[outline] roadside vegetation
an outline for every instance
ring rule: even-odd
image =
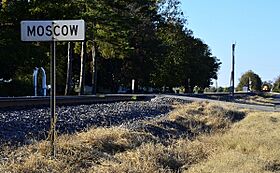
[[[63,135],[58,137],[57,142],[57,155],[55,159],[49,158],[49,143],[46,141],[39,141],[31,145],[16,148],[3,146],[0,158],[0,172],[179,172],[186,171],[191,168],[205,162],[215,154],[221,145],[215,140],[215,136],[220,136],[227,135],[227,130],[236,122],[242,119],[246,116],[246,112],[237,110],[229,105],[224,106],[205,102],[195,102],[190,104],[180,105],[174,105],[174,110],[167,115],[157,119],[139,122],[139,127],[135,128],[128,128],[124,126],[107,128],[94,128],[72,135]]]
[[[220,173],[236,173],[234,172],[245,173],[251,172],[258,173],[271,173],[280,171],[280,113],[255,112],[244,110],[238,110],[229,104],[216,104],[205,102],[196,102],[188,104],[180,104],[174,105],[174,110],[167,115],[156,119],[139,121],[137,128],[129,128],[125,126],[112,127],[108,128],[95,128],[71,135],[63,135],[58,137],[57,144],[57,155],[55,159],[51,159],[49,155],[49,145],[48,141],[39,141],[32,144],[20,147],[4,146],[1,147],[2,151],[0,157],[0,172],[94,172],[162,172],[207,173],[211,172]]]

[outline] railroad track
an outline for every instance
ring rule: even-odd
[[[231,100],[220,100],[208,98],[209,94],[204,94],[196,95],[166,94],[168,95],[162,94],[107,94],[105,95],[97,95],[75,96],[57,96],[56,101],[57,105],[77,105],[86,104],[105,103],[109,103],[127,101],[138,101],[149,100],[157,96],[167,97],[171,98],[175,98],[185,100],[192,102],[193,101],[200,101],[227,102]],[[39,97],[29,96],[27,97],[0,97],[0,108],[15,108],[28,107],[49,106],[50,104],[50,97]],[[242,108],[246,108],[255,110],[270,111],[280,111],[280,104],[275,104],[272,106],[263,105],[259,105],[247,103],[241,103],[231,102],[238,107]],[[244,93],[240,93],[237,95],[244,95]],[[221,94],[215,94],[217,95],[221,95]],[[216,95],[214,94],[210,94],[211,95]]]
[[[110,95],[78,96],[58,96],[56,97],[56,101],[57,105],[74,105],[85,104],[104,103],[116,102],[127,101],[137,101],[148,100],[156,96],[154,95],[130,94],[108,94]],[[46,106],[50,105],[50,98],[49,96],[45,97],[40,97],[29,96],[25,97],[0,97],[0,108],[12,108],[21,107],[40,106]]]

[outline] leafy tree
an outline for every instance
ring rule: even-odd
[[[273,84],[272,90],[273,92],[277,92],[280,93],[280,77],[279,75]]]
[[[217,92],[224,92],[224,88],[222,87],[218,87],[217,90]]]
[[[224,87],[223,90],[223,92],[230,92],[230,89],[232,88],[228,87]]]
[[[49,73],[49,43],[21,43],[20,38],[19,25],[21,20],[70,19],[84,19],[86,23],[86,39],[83,46],[79,41],[72,45],[63,42],[57,44],[57,83],[58,93],[64,94],[72,93],[71,85],[80,83],[80,91],[84,90],[83,85],[93,85],[97,82],[99,89],[108,88],[112,91],[116,91],[119,86],[129,86],[132,79],[136,79],[138,85],[144,87],[156,87],[160,88],[164,86],[171,88],[175,86],[184,86],[191,91],[194,86],[202,88],[209,86],[211,79],[216,78],[220,63],[218,59],[212,55],[208,46],[199,39],[193,37],[191,31],[185,27],[185,18],[179,7],[180,1],[176,0],[76,0],[33,0],[31,1],[7,1],[0,11],[0,59],[0,65],[5,68],[0,69],[0,78],[11,79],[29,87],[31,92],[32,76],[33,68],[43,66]],[[97,88],[93,87],[93,94]]]
[[[0,59],[1,57],[0,66],[2,67],[0,70],[0,78],[8,79],[12,79],[12,82],[4,86],[1,95],[6,95],[7,92],[9,96],[20,95],[30,95],[32,92],[32,73],[34,68],[43,66],[46,62],[46,58],[45,49],[41,48],[39,44],[23,43],[20,40],[20,21],[29,17],[28,13],[29,5],[27,1],[7,1],[6,5],[0,10]],[[16,88],[21,88],[20,90]]]
[[[184,28],[184,26],[179,23],[168,23],[159,29],[158,33],[165,47],[164,56],[156,63],[158,67],[158,71],[154,75],[156,83],[160,85],[166,85],[170,87],[179,86],[185,86],[185,91],[189,92],[193,90],[192,88],[195,86],[202,88],[208,87],[211,83],[211,79],[217,79],[217,72],[221,64],[217,58],[212,56],[211,52],[208,46],[199,39],[193,38],[191,31]]]
[[[190,65],[185,69],[189,69],[188,72],[191,83],[192,84],[190,84],[192,88],[196,85],[202,88],[208,87],[211,83],[212,78],[213,79],[217,79],[217,73],[219,69],[221,64],[217,58],[213,56],[212,55],[211,51],[208,46],[199,39],[193,39],[192,42],[190,49],[189,48],[190,54],[189,52],[190,60]]]
[[[243,74],[239,80],[239,83],[236,89],[238,91],[242,91],[244,86],[246,86],[250,89],[252,90],[250,91],[261,91],[262,82],[261,78],[257,74],[250,70],[250,71],[247,72]]]
[[[204,87],[204,92],[221,92],[220,89],[221,87],[218,88],[214,87],[206,87],[205,89]]]

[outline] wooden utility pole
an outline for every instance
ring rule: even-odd
[[[231,95],[234,100],[234,80],[235,66],[235,49],[236,43],[235,43],[233,44],[232,45],[232,64],[231,79]]]

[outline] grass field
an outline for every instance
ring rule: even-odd
[[[174,109],[171,113],[164,117],[154,120],[142,122],[145,127],[154,127],[152,128],[140,128],[136,130],[130,130],[126,128],[117,127],[92,129],[72,135],[67,135],[59,136],[57,142],[57,155],[56,159],[49,158],[49,143],[46,141],[37,142],[31,145],[16,148],[3,146],[0,158],[0,172],[116,172],[137,172],[141,173],[152,172],[219,172],[223,173],[232,172],[280,172],[280,132],[279,128],[280,122],[280,113],[249,112],[245,110],[239,110],[228,105],[218,105],[213,103],[199,102],[183,105],[175,105]],[[165,132],[169,135],[158,135]]]
[[[280,172],[280,128],[279,130],[280,122],[280,113],[273,113],[255,112],[253,113],[249,113],[245,119],[234,125],[226,134],[217,134],[204,140],[209,141],[215,149],[214,153],[204,161],[192,166],[187,172],[199,172],[232,173],[238,172],[239,173],[247,173]]]

